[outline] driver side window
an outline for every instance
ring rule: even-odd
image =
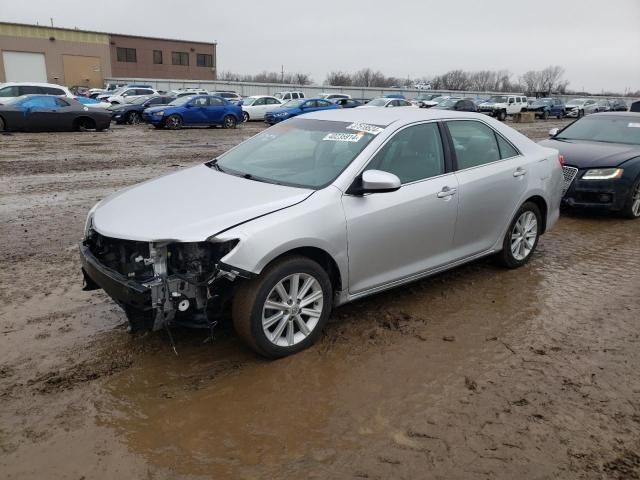
[[[444,153],[437,123],[426,123],[408,127],[395,134],[376,155],[368,165],[366,170],[382,170],[396,175],[405,184],[441,175],[445,173]]]

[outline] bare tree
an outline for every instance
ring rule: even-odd
[[[564,69],[560,66],[550,66],[540,71],[540,81],[541,91],[545,92],[550,93],[557,90],[560,85],[562,85],[562,78],[564,74]]]
[[[352,78],[350,74],[345,72],[337,71],[333,71],[328,74],[325,83],[326,85],[337,86],[348,86],[352,85]]]

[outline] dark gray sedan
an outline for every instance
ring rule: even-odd
[[[110,128],[111,113],[103,110],[86,106],[74,99],[66,97],[58,97],[46,95],[26,95],[9,100],[0,105],[0,131],[73,131],[86,129],[99,131]]]

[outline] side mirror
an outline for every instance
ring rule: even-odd
[[[361,186],[360,193],[377,193],[392,192],[401,188],[401,180],[395,175],[391,173],[379,170],[365,170],[361,176]]]
[[[553,137],[558,134],[559,130],[559,128],[551,128],[548,133],[550,137]]]

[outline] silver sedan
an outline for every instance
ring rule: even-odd
[[[124,308],[133,331],[180,325],[210,327],[230,313],[238,333],[252,349],[269,358],[281,357],[309,347],[317,340],[333,307],[493,254],[507,268],[521,267],[532,257],[540,236],[558,220],[563,178],[559,152],[536,144],[502,123],[480,114],[435,110],[370,108],[316,112],[291,119],[268,129],[209,162],[153,180],[109,196],[90,210],[80,250],[86,290],[102,288]]]

